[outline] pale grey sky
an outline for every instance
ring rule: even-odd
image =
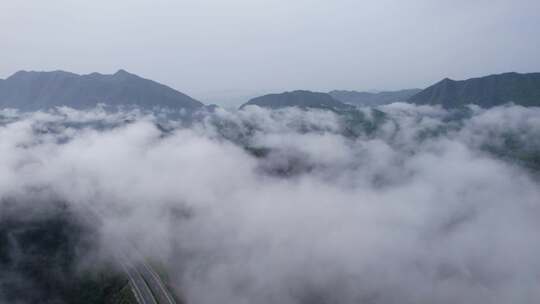
[[[305,89],[324,91],[335,89],[394,89],[426,86],[445,77],[459,79],[509,71],[527,72],[540,71],[540,0],[457,0],[453,1],[421,0],[414,1],[392,0],[363,1],[355,0],[119,0],[112,1],[100,0],[32,0],[18,1],[0,0],[0,38],[1,43],[0,78],[5,78],[18,70],[66,70],[78,73],[102,72],[111,73],[120,68],[166,84],[206,102],[209,97],[231,94],[247,95],[259,92]]]

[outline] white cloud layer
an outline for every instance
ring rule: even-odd
[[[99,245],[104,253],[122,246],[117,240],[130,240],[145,255],[165,265],[174,284],[191,303],[537,303],[540,298],[540,237],[540,188],[534,172],[510,156],[497,154],[498,149],[507,147],[509,135],[521,150],[535,154],[540,150],[540,109],[514,106],[499,107],[488,110],[472,108],[465,119],[449,120],[455,114],[434,107],[394,104],[380,108],[387,116],[376,124],[376,112],[364,109],[366,120],[377,125],[376,130],[343,137],[347,126],[342,117],[329,112],[292,110],[269,111],[254,107],[237,112],[216,111],[188,128],[165,125],[173,131],[161,132],[152,116],[132,113],[81,112],[67,109],[46,113],[21,114],[5,111],[0,113],[0,198],[51,195],[67,202],[72,209],[100,218],[95,228],[103,235]]]

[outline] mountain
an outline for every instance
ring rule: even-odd
[[[122,69],[114,74],[108,75],[96,73],[81,75],[63,71],[43,72],[34,72],[20,71],[0,82],[0,108],[14,108],[26,111],[31,111],[50,108],[57,106],[67,106],[79,109],[90,108],[102,103],[112,106],[134,105],[146,108],[161,107],[175,109],[196,109],[202,107],[202,103],[188,96],[169,87],[127,72]]]
[[[407,90],[391,91],[387,91],[375,93],[367,92],[352,91],[340,90],[335,90],[328,93],[335,99],[345,103],[361,106],[375,106],[393,103],[394,102],[400,102],[406,101],[412,96],[423,90],[420,89],[405,89]]]
[[[458,81],[452,80],[447,78],[431,86],[408,99],[409,102],[417,104],[441,105],[446,108],[453,108],[462,106],[468,104],[476,104],[482,107],[487,108],[511,102],[519,105],[528,106],[540,106],[540,73],[530,73],[526,74],[512,73],[503,73],[505,74],[492,75],[484,77]]]
[[[256,105],[262,107],[277,109],[275,108],[292,107],[309,108],[332,109],[336,110],[353,108],[351,106],[334,99],[333,97],[326,93],[313,92],[302,90],[296,90],[298,91],[287,92],[276,94],[270,94],[254,98],[240,107],[241,109],[249,105]]]

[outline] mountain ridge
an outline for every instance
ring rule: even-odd
[[[352,108],[353,106],[343,103],[335,99],[327,93],[309,91],[307,90],[297,90],[293,91],[289,91],[281,93],[274,93],[261,96],[250,99],[247,103],[243,104],[240,109],[250,105],[256,105],[262,107],[274,109],[288,107],[312,108],[327,109],[345,109]]]
[[[163,84],[139,76],[122,69],[113,74],[103,74],[95,72],[88,74],[79,74],[58,70],[48,72],[38,71],[19,71],[5,79],[0,80],[0,108],[14,108],[26,111],[46,109],[58,106],[67,106],[80,109],[93,107],[100,103],[104,103],[113,106],[120,106],[133,105],[145,108],[161,107],[193,110],[204,106],[202,103],[185,94]]]
[[[487,108],[512,102],[518,105],[527,106],[540,106],[540,73],[528,73],[506,72],[508,73],[496,74],[462,80],[454,80],[449,78],[445,78],[413,96],[408,99],[408,102],[416,104],[440,105],[446,108],[453,108],[463,106],[467,104],[475,104]]]

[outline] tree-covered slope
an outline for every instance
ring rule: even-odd
[[[101,267],[86,268],[81,266],[80,262],[91,257],[94,252],[95,232],[87,228],[83,222],[58,203],[40,202],[35,203],[46,209],[38,212],[27,208],[13,208],[15,202],[3,198],[0,202],[1,211],[0,218],[0,303],[28,303],[61,304],[65,303],[102,304],[130,303],[129,292],[124,291],[128,281],[121,273]]]

